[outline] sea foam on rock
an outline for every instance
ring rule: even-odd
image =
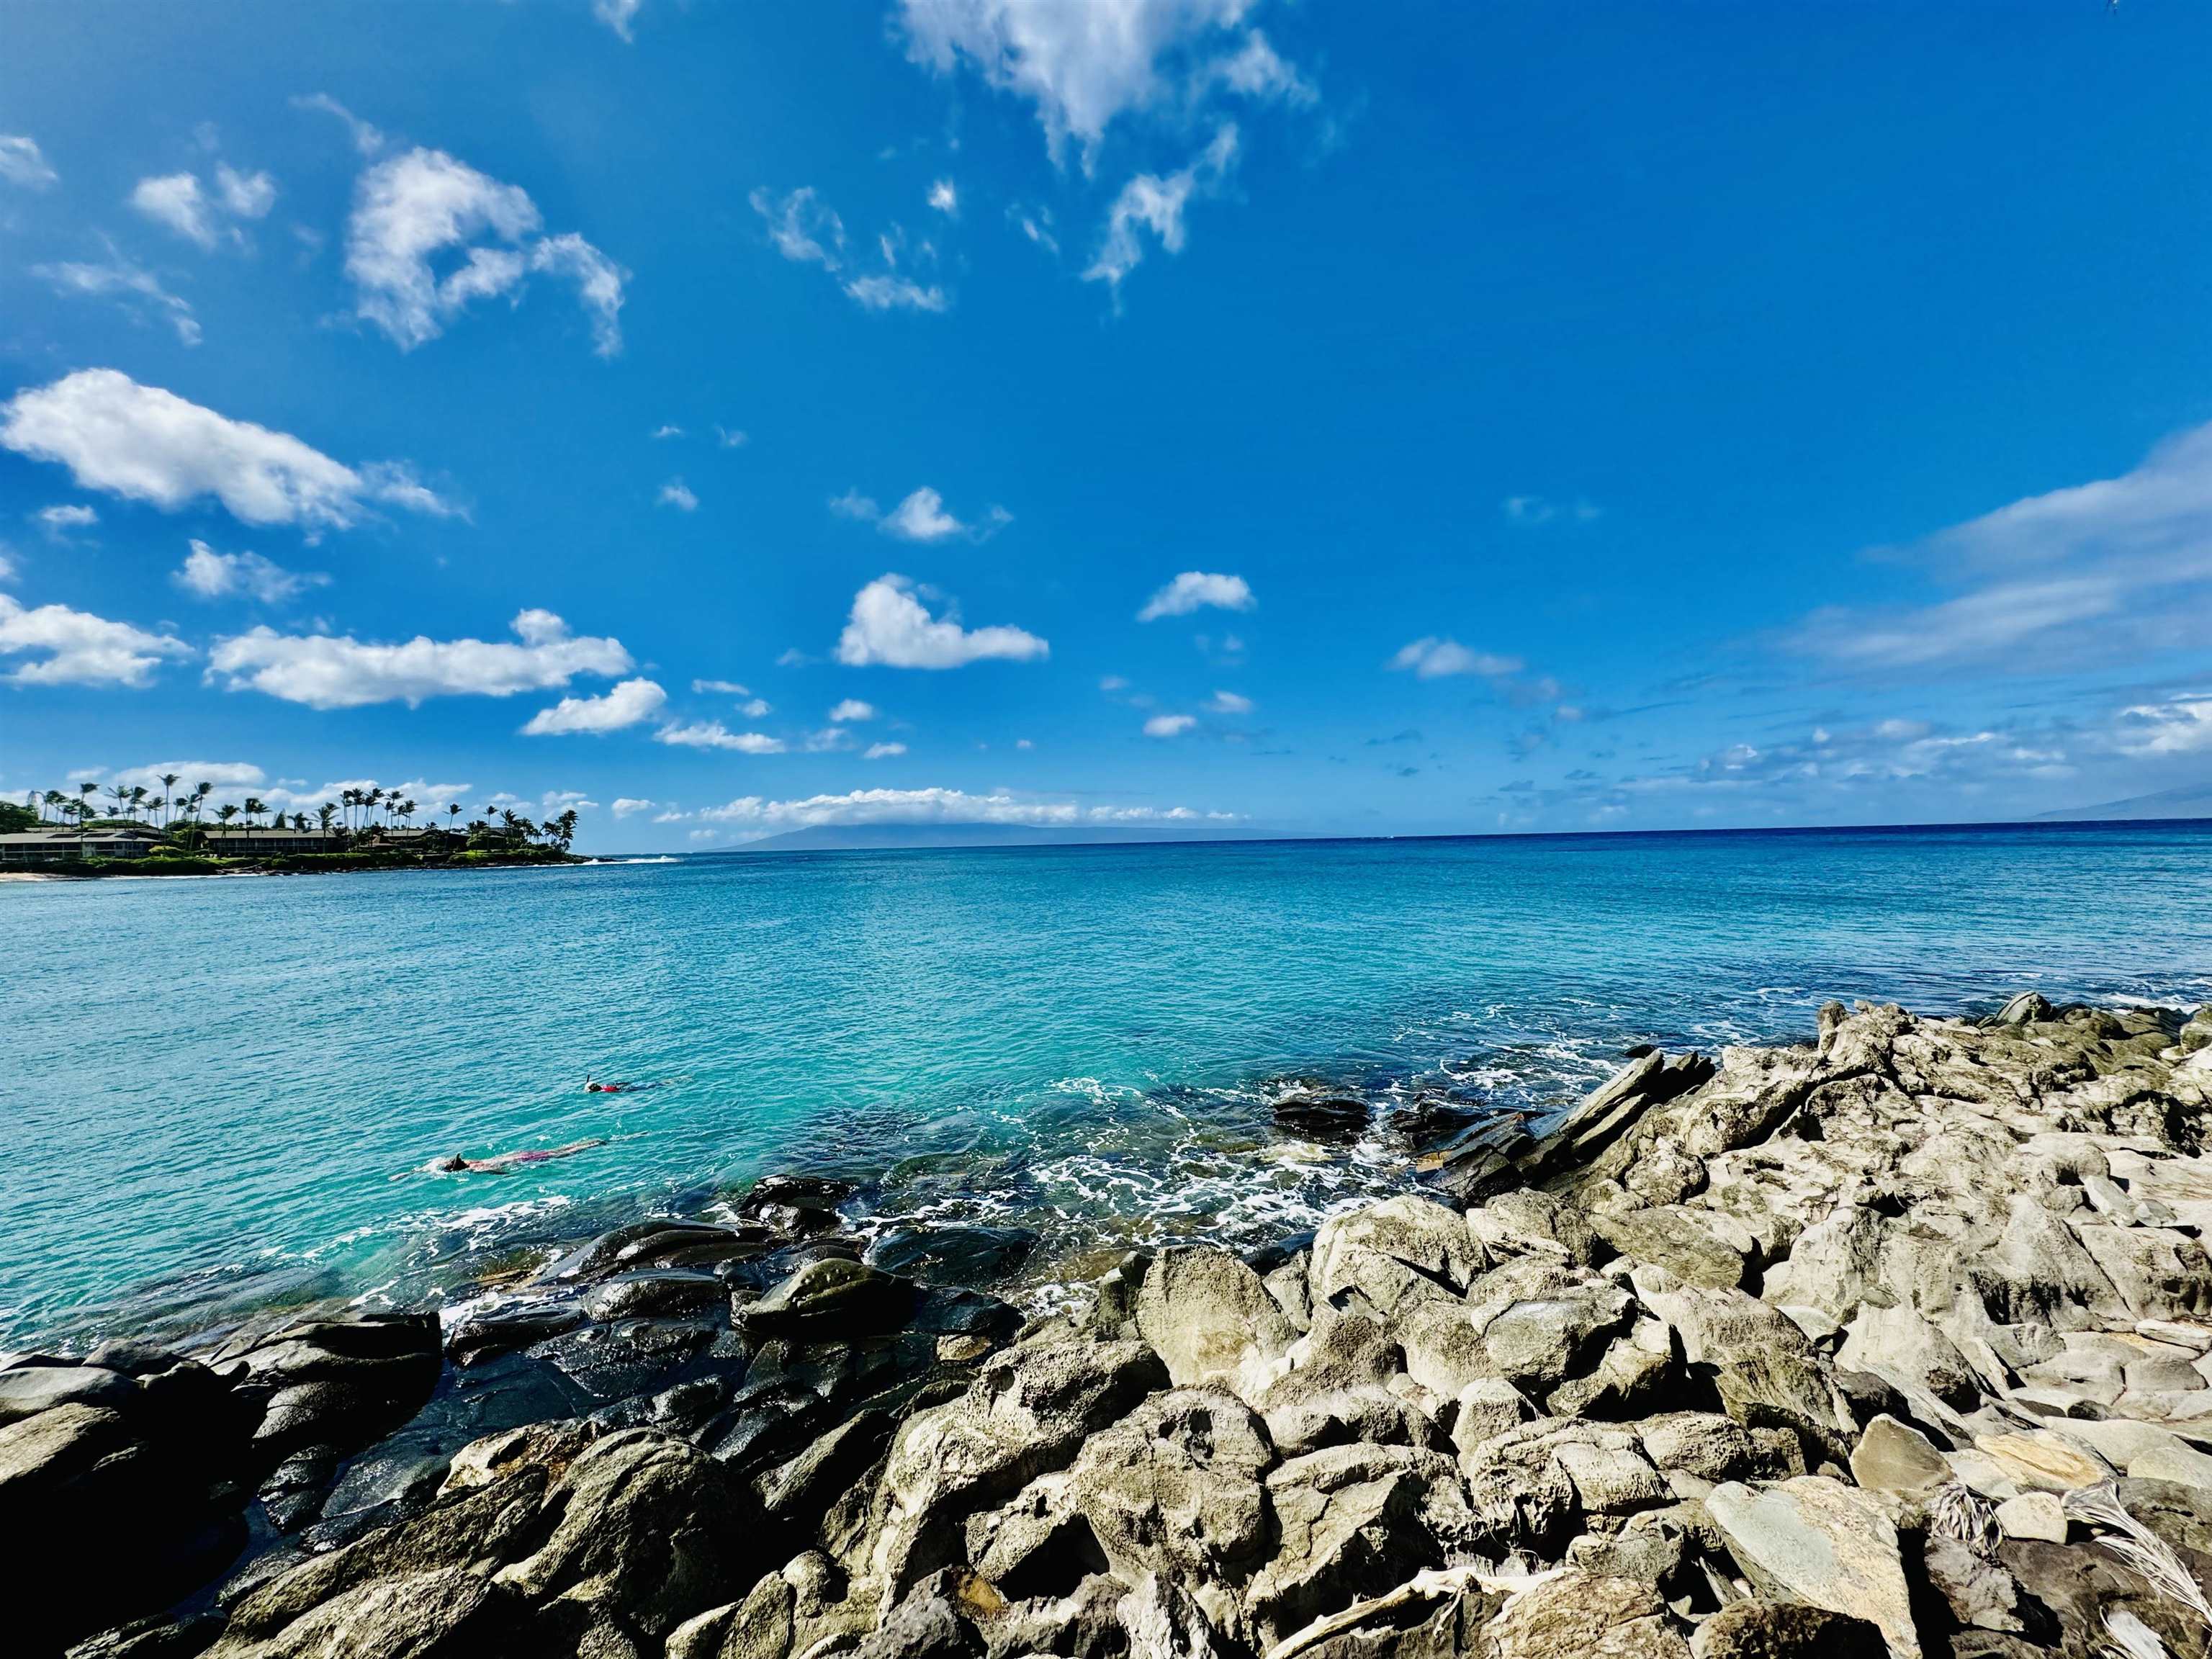
[[[2181,1588],[2212,1577],[2212,1015],[2061,1008],[2029,994],[1981,1024],[1831,1005],[1803,1046],[1639,1059],[1554,1122],[1478,1121],[1420,1158],[1417,1190],[1328,1219],[1310,1243],[1252,1264],[1204,1245],[1133,1255],[1066,1314],[1029,1322],[957,1281],[999,1241],[905,1239],[860,1254],[833,1232],[836,1187],[769,1185],[729,1229],[655,1223],[566,1256],[507,1311],[457,1325],[439,1397],[495,1402],[550,1368],[597,1402],[561,1421],[510,1425],[443,1454],[443,1482],[345,1536],[325,1520],[222,1590],[213,1614],[95,1637],[86,1655],[210,1652],[231,1659],[562,1652],[670,1659],[925,1659],[925,1656],[1389,1659],[1662,1656],[1672,1659],[2136,1653],[2204,1659],[2209,1631]],[[409,1327],[262,1335],[210,1370],[207,1397],[169,1419],[150,1410],[149,1370],[25,1364],[0,1379],[1,1513],[61,1540],[127,1506],[118,1450],[179,1445],[163,1421],[230,1425],[201,1437],[167,1543],[97,1603],[49,1594],[31,1652],[155,1606],[218,1566],[184,1541],[196,1519],[233,1517],[272,1457],[322,1457],[380,1432],[427,1386]],[[2136,1553],[2105,1547],[2123,1516]]]

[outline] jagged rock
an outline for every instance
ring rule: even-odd
[[[757,1478],[754,1488],[764,1514],[787,1525],[811,1529],[837,1497],[872,1466],[887,1445],[896,1425],[888,1413],[866,1409],[811,1442],[798,1455]]]
[[[1373,1112],[1367,1100],[1355,1097],[1297,1092],[1277,1099],[1271,1109],[1277,1128],[1287,1134],[1315,1141],[1341,1142],[1355,1140],[1367,1129]]]
[[[1456,1396],[1451,1441],[1461,1453],[1479,1453],[1481,1448],[1532,1418],[1536,1413],[1526,1397],[1503,1378],[1487,1377],[1471,1381]]]
[[[265,1640],[248,1641],[228,1633],[207,1650],[207,1659],[444,1659],[444,1656],[501,1652],[513,1646],[522,1627],[525,1611],[518,1595],[466,1568],[450,1568],[370,1581],[334,1595]]]
[[[1409,1194],[1331,1218],[1316,1231],[1308,1267],[1312,1301],[1346,1306],[1340,1298],[1356,1293],[1371,1310],[1394,1315],[1419,1301],[1434,1298],[1456,1299],[1484,1263],[1464,1216],[1435,1203]]]
[[[729,1292],[714,1273],[685,1269],[647,1268],[615,1274],[601,1281],[584,1297],[584,1310],[591,1319],[605,1322],[645,1317],[662,1317],[695,1314],[724,1306]]]
[[[1971,1411],[1985,1388],[1994,1391],[2006,1382],[2001,1370],[1995,1377],[1983,1377],[1949,1338],[1909,1306],[1867,1307],[1849,1324],[1846,1338],[1836,1358],[1839,1366],[1872,1371],[1904,1387],[1918,1387],[1954,1408]]]
[[[1895,1528],[1871,1499],[1826,1476],[1803,1476],[1758,1490],[1733,1481],[1716,1487],[1705,1501],[1737,1565],[1762,1594],[1776,1599],[1792,1600],[1869,1620],[1880,1628],[1895,1659],[1917,1659],[1919,1650]]]
[[[2023,1489],[2061,1493],[2095,1484],[2107,1478],[2108,1472],[2100,1462],[2057,1435],[2040,1431],[1978,1437],[1973,1448],[1994,1462],[2008,1478]]]
[[[2047,1634],[2046,1614],[2023,1595],[2019,1583],[2004,1566],[1962,1540],[1931,1529],[1923,1541],[1919,1574],[1955,1626],[2035,1638]]]
[[[1258,1274],[1234,1255],[1213,1248],[1164,1250],[1152,1261],[1139,1293],[1134,1316],[1139,1332],[1161,1358],[1171,1380],[1178,1388],[1218,1384],[1251,1397],[1264,1385],[1266,1368],[1283,1356],[1297,1334]]]
[[[1652,1583],[1638,1579],[1571,1571],[1514,1595],[1487,1629],[1497,1659],[1689,1659],[1690,1649],[1683,1626],[1672,1615]]]
[[[805,1263],[742,1312],[747,1338],[788,1337],[796,1340],[846,1340],[900,1328],[915,1308],[915,1289],[911,1282],[850,1261],[830,1257]]]
[[[1592,1267],[1605,1251],[1586,1212],[1571,1198],[1529,1188],[1522,1188],[1497,1194],[1466,1214],[1470,1233],[1493,1263],[1530,1253],[1547,1255],[1578,1267]]]
[[[1999,1027],[2017,1026],[2051,1020],[2057,1018],[2057,1011],[2040,993],[2027,991],[2014,995],[1988,1023]]]
[[[1018,1269],[1034,1250],[1038,1234],[1023,1226],[970,1226],[891,1229],[872,1240],[863,1258],[867,1267],[925,1283],[976,1287],[995,1283]]]
[[[1906,1496],[1923,1496],[1953,1478],[1951,1466],[1924,1434],[1887,1414],[1878,1416],[1867,1426],[1849,1460],[1852,1477],[1862,1488]]]
[[[1592,1218],[1591,1226],[1618,1253],[1635,1261],[1662,1267],[1686,1283],[1712,1289],[1737,1289],[1750,1272],[1753,1253],[1739,1224],[1713,1212],[1677,1205],[1612,1211]]]
[[[1115,1613],[1126,1634],[1129,1659],[1219,1659],[1212,1626],[1198,1604],[1171,1580],[1148,1572],[1115,1603]]]
[[[1562,1383],[1550,1393],[1546,1404],[1551,1414],[1620,1420],[1662,1408],[1680,1385],[1671,1334],[1662,1322],[1648,1318],[1638,1321],[1626,1334],[1614,1337],[1591,1371]]]
[[[2026,1492],[1997,1504],[1994,1519],[2006,1538],[2030,1539],[2063,1544],[2067,1540],[2069,1526],[2061,1497],[2044,1492]]]
[[[1264,1562],[1271,1536],[1269,1500],[1261,1480],[1277,1459],[1261,1420],[1236,1396],[1218,1389],[1180,1389],[1149,1398],[1123,1418],[1092,1434],[1064,1473],[1046,1475],[1014,1498],[1008,1520],[985,1516],[969,1528],[969,1547],[979,1573],[1007,1584],[1019,1573],[1022,1594],[1064,1594],[1091,1561],[1129,1583],[1149,1573],[1164,1574],[1197,1600],[1212,1628],[1238,1635],[1243,1620],[1237,1592]],[[1039,1571],[1040,1551],[1060,1563],[1060,1580]],[[1079,1516],[1083,1531],[1071,1535],[1067,1526]]]
[[[1442,1565],[1448,1553],[1473,1547],[1480,1534],[1456,1471],[1448,1457],[1412,1448],[1352,1445],[1328,1449],[1287,1462],[1269,1473],[1266,1480],[1281,1541],[1273,1559],[1254,1578],[1245,1600],[1259,1644],[1273,1644],[1322,1613],[1393,1588],[1422,1570]]]
[[[1695,1659],[1883,1659],[1887,1650],[1881,1631],[1863,1619],[1807,1603],[1749,1598],[1724,1605],[1699,1627],[1691,1643]]]
[[[258,1407],[203,1365],[149,1352],[131,1374],[103,1366],[36,1363],[0,1371],[16,1416],[0,1427],[0,1553],[9,1582],[39,1590],[13,1599],[10,1634],[33,1652],[56,1651],[79,1637],[160,1609],[204,1583],[234,1558],[247,1540],[241,1481],[256,1472],[249,1440]]]
[[[1635,1425],[1645,1455],[1661,1470],[1681,1472],[1712,1483],[1756,1478],[1783,1478],[1804,1472],[1795,1437],[1784,1431],[1747,1429],[1729,1417],[1711,1413],[1679,1412],[1644,1419]]]
[[[962,1542],[958,1522],[968,1514],[1007,1499],[1036,1475],[1066,1465],[1087,1435],[1122,1416],[1149,1392],[1168,1385],[1165,1370],[1150,1347],[1137,1342],[1072,1342],[1013,1349],[987,1362],[967,1393],[952,1403],[917,1413],[902,1425],[889,1451],[856,1565],[892,1603],[916,1580],[949,1562]]]
[[[1266,1415],[1266,1427],[1279,1451],[1285,1457],[1352,1442],[1423,1447],[1438,1451],[1448,1449],[1451,1442],[1421,1407],[1387,1387],[1370,1384],[1341,1389],[1312,1389],[1273,1407]]]

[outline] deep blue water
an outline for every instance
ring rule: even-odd
[[[867,1215],[1014,1218],[1048,1235],[1043,1262],[1139,1237],[1275,1235],[1407,1179],[1404,1152],[1386,1133],[1327,1153],[1276,1134],[1267,1104],[1289,1076],[1358,1086],[1385,1103],[1437,1091],[1504,1106],[1560,1105],[1611,1069],[1628,1042],[1711,1044],[1802,1036],[1826,998],[1893,998],[1926,1012],[1981,1011],[2021,987],[2106,1000],[2212,1001],[2212,826],[2116,827],[1133,847],[729,857],[533,871],[0,884],[0,948],[8,963],[0,1073],[13,1081],[0,1188],[0,1342],[210,1319],[239,1299],[302,1290],[412,1300],[454,1283],[488,1251],[540,1243],[649,1209],[696,1211],[760,1171],[799,1166],[868,1176]],[[496,1176],[430,1174],[428,1162],[592,1137],[610,1143],[573,1158]],[[586,1095],[586,1073],[659,1082],[635,1097]]]

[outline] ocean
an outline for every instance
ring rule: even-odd
[[[1893,999],[1924,1013],[1986,1012],[2009,994],[2192,1006],[2212,1000],[2212,824],[2139,824],[792,854],[624,860],[552,869],[0,885],[0,1072],[13,1094],[0,1197],[0,1348],[207,1328],[267,1300],[332,1296],[398,1306],[465,1297],[475,1278],[643,1213],[711,1214],[761,1173],[803,1170],[853,1180],[852,1225],[979,1221],[1032,1229],[1041,1240],[1018,1291],[1046,1302],[1054,1283],[1133,1243],[1201,1237],[1250,1245],[1409,1183],[1407,1115],[1440,1101],[1471,1111],[1557,1109],[1617,1067],[1628,1044],[1715,1045],[1806,1037],[1825,1000]],[[1277,1124],[1274,1101],[1304,1088],[1372,1102],[1370,1127],[1340,1143],[1313,1145]],[[433,1163],[597,1139],[602,1146],[502,1174],[442,1174]],[[587,1076],[649,1085],[620,1096],[586,1093]]]

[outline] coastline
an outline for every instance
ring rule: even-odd
[[[1051,1316],[1026,1320],[988,1291],[1011,1242],[921,1231],[862,1250],[842,1234],[830,1184],[769,1177],[723,1222],[643,1222],[509,1273],[459,1318],[273,1311],[184,1360],[128,1344],[1,1372],[12,1511],[66,1550],[165,1481],[123,1599],[49,1607],[30,1650],[183,1598],[184,1614],[85,1651],[232,1656],[555,1644],[647,1655],[1084,1651],[1288,1653],[1699,1653],[2081,1651],[2136,1620],[2179,1655],[2202,1652],[2204,1631],[2176,1589],[2212,1572],[2212,1012],[2056,1010],[2028,993],[1981,1024],[1830,1005],[1812,1044],[1638,1059],[1551,1126],[1477,1122],[1428,1157],[1419,1187],[1244,1258],[1203,1246],[1125,1256]],[[2180,1567],[2164,1590],[2114,1561],[2115,1504]],[[1144,1650],[1136,1633],[1165,1622],[1177,1641]],[[884,1644],[918,1626],[944,1645]]]

